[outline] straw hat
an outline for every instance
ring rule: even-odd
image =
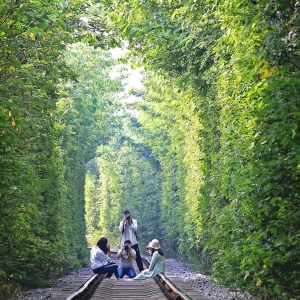
[[[153,239],[149,244],[149,248],[150,247],[154,249],[160,249],[160,245],[158,240],[157,239]]]

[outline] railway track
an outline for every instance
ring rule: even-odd
[[[84,276],[67,287],[60,293],[52,298],[50,300],[109,300],[107,299],[114,300],[139,300],[161,300],[165,299],[172,300],[208,300],[208,298],[196,292],[190,287],[178,278],[170,273],[166,274],[158,274],[155,278],[151,279],[134,281],[118,280],[114,278],[107,278],[103,275],[93,274],[91,270],[90,274]],[[144,257],[142,258],[145,267],[148,268],[150,261]],[[116,252],[112,252],[112,256],[116,256]],[[135,268],[138,274],[137,266]]]

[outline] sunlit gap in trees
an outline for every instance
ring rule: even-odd
[[[140,100],[138,96],[134,95],[133,91],[137,91],[142,89],[143,85],[142,83],[143,75],[142,76],[143,69],[142,67],[134,69],[133,70],[129,64],[119,64],[115,65],[110,73],[110,77],[112,78],[120,77],[124,89],[123,92],[116,94],[120,102],[124,104],[130,104]],[[115,48],[110,50],[111,55],[115,59],[122,59],[128,51],[125,46],[122,48]],[[136,116],[137,116],[138,112],[137,110],[132,108],[131,106],[127,105],[125,110]],[[122,112],[117,112],[117,114],[122,114]]]

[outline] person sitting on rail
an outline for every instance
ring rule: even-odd
[[[134,249],[132,248],[130,240],[126,240],[123,247],[118,251],[117,255],[117,259],[121,258],[121,266],[118,270],[118,272],[121,279],[124,275],[128,275],[130,278],[134,278],[136,275],[135,271],[133,267],[133,259],[136,259],[136,253]]]
[[[164,273],[165,267],[165,257],[163,251],[162,251],[158,240],[157,239],[153,239],[149,244],[147,248],[147,250],[151,253],[149,253],[152,257],[150,265],[148,269],[144,270],[138,275],[134,278],[132,279],[135,280],[141,280],[154,277],[158,274],[160,273]]]
[[[97,244],[92,247],[90,253],[90,260],[91,268],[93,269],[93,273],[98,274],[107,274],[105,278],[110,278],[114,273],[116,277],[118,279],[119,279],[119,275],[117,270],[118,266],[115,262],[111,260],[110,246],[108,243],[107,238],[103,237],[97,242]]]

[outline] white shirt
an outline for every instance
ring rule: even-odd
[[[93,245],[90,251],[90,260],[91,268],[94,269],[101,267],[111,259],[96,245]]]
[[[132,219],[132,224],[128,227],[129,231],[130,239],[132,245],[138,244],[137,243],[136,235],[137,227],[137,221],[134,219]],[[125,239],[125,228],[123,232],[123,221],[121,221],[119,227],[119,231],[122,232],[122,239],[120,245],[124,245]]]

